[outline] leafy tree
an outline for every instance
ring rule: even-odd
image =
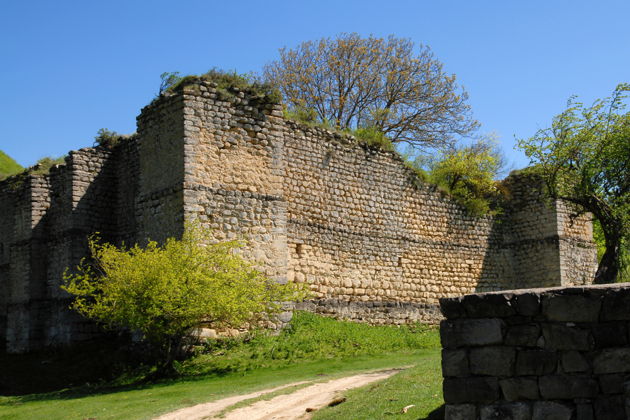
[[[292,50],[284,48],[280,50],[280,59],[267,65],[264,70],[264,79],[280,90],[288,106],[293,109],[314,109],[321,121],[331,123],[339,129],[351,129],[359,127],[375,127],[395,143],[405,142],[418,147],[451,145],[454,135],[467,135],[474,131],[479,124],[470,117],[470,106],[466,104],[467,93],[457,85],[454,75],[444,74],[442,66],[427,46],[419,46],[417,53],[413,41],[390,36],[386,39],[370,36],[362,39],[357,33],[339,35],[336,39],[324,38],[317,41],[309,41]]]
[[[159,89],[158,96],[170,89],[182,80],[182,77],[179,72],[165,72],[160,75],[161,81]]]
[[[452,147],[441,152],[436,159],[428,163],[429,171],[429,180],[444,188],[458,201],[475,214],[487,214],[490,210],[490,200],[497,192],[496,177],[504,166],[503,158],[493,138],[482,138],[469,145]]]
[[[578,205],[576,211],[589,211],[599,221],[604,238],[605,250],[601,258],[595,278],[595,283],[607,283],[615,281],[621,268],[624,246],[630,238],[630,113],[625,111],[627,93],[630,89],[630,84],[621,84],[616,88],[611,97],[595,101],[592,106],[587,107],[571,98],[565,111],[554,118],[550,128],[539,130],[533,138],[519,140],[519,144],[543,177],[552,197]]]
[[[170,237],[162,247],[152,240],[144,249],[136,245],[129,249],[120,249],[110,244],[99,244],[95,238],[90,239],[91,260],[84,259],[73,274],[66,270],[64,289],[75,297],[71,308],[109,328],[125,328],[140,332],[159,356],[161,372],[172,370],[174,361],[181,356],[184,341],[201,322],[208,322],[218,326],[238,327],[280,310],[282,301],[301,299],[302,293],[292,284],[282,285],[265,277],[235,252],[241,245],[238,241],[210,244],[210,232],[197,225],[188,226],[181,241]]]

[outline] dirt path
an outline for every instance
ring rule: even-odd
[[[307,410],[315,410],[326,406],[337,398],[341,393],[350,389],[360,387],[379,380],[386,379],[402,369],[392,369],[355,375],[314,384],[284,395],[279,395],[267,401],[261,400],[244,407],[228,412],[222,420],[305,420],[311,417]],[[153,420],[187,420],[218,419],[217,415],[222,411],[241,401],[259,397],[282,389],[305,384],[310,382],[302,381],[244,395],[235,396],[178,410],[159,417]]]

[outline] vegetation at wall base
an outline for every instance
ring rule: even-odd
[[[418,325],[404,326],[375,326],[334,320],[309,313],[297,312],[286,330],[277,335],[264,331],[257,331],[243,337],[213,340],[197,348],[198,356],[176,365],[179,378],[146,382],[155,366],[139,364],[136,358],[130,358],[128,345],[109,340],[81,347],[29,355],[0,355],[0,361],[11,368],[0,372],[0,388],[5,397],[0,397],[0,419],[21,419],[44,418],[50,420],[70,418],[127,419],[144,419],[185,406],[301,380],[319,380],[366,370],[414,365],[418,363],[420,369],[417,374],[426,378],[422,382],[435,389],[441,387],[441,378],[434,377],[432,372],[439,369],[439,336],[436,328]],[[434,399],[435,408],[443,403],[438,399]],[[112,367],[113,375],[107,373],[107,366]],[[18,392],[8,393],[9,388]]]
[[[237,241],[213,243],[211,231],[198,224],[187,224],[182,239],[168,238],[163,246],[152,240],[144,247],[136,245],[128,249],[100,243],[97,238],[89,238],[90,259],[84,259],[74,271],[67,270],[62,288],[74,297],[71,308],[110,329],[126,329],[141,333],[151,352],[146,356],[156,358],[165,373],[173,372],[175,361],[188,356],[188,338],[193,330],[203,322],[218,327],[240,327],[247,323],[255,324],[282,310],[281,302],[300,301],[303,297],[302,290],[293,283],[281,284],[266,277],[234,251],[243,245]]]

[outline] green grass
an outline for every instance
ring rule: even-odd
[[[0,151],[0,180],[1,180],[7,177],[21,172],[24,168],[20,165],[12,158],[2,151]]]
[[[333,407],[327,407],[315,413],[312,420],[329,420],[346,419],[359,420],[402,419],[443,419],[443,407],[442,382],[439,353],[435,351],[417,359],[414,367],[401,372],[383,381],[360,388],[348,391],[343,395],[347,398],[346,402]],[[403,408],[411,405],[406,414],[402,412]]]
[[[147,368],[121,370],[120,376],[78,386],[62,389],[64,381],[57,382],[55,391],[0,397],[0,419],[23,419],[44,418],[48,420],[61,419],[147,419],[178,408],[303,380],[322,380],[362,371],[419,364],[420,370],[414,369],[416,375],[430,377],[437,387],[441,382],[423,371],[439,369],[438,330],[420,326],[402,327],[373,327],[363,324],[337,321],[307,313],[297,313],[289,327],[277,336],[259,332],[248,337],[210,342],[202,354],[178,366],[181,377],[154,383],[142,383],[143,375],[150,373]],[[6,375],[23,376],[40,385],[55,375],[68,376],[72,381],[85,380],[91,353],[95,370],[115,363],[108,358],[106,349],[100,353],[93,348],[84,354],[73,354],[74,358],[48,357],[42,366],[42,356],[22,356],[25,361],[21,366],[16,355],[10,360],[0,360],[4,366],[13,366]],[[73,376],[68,372],[74,369],[84,371],[82,376]]]

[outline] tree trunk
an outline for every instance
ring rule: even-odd
[[[605,234],[606,249],[598,266],[594,281],[595,284],[600,284],[613,283],[615,282],[619,272],[619,263],[621,247],[621,238],[616,235],[611,235],[609,237]]]

